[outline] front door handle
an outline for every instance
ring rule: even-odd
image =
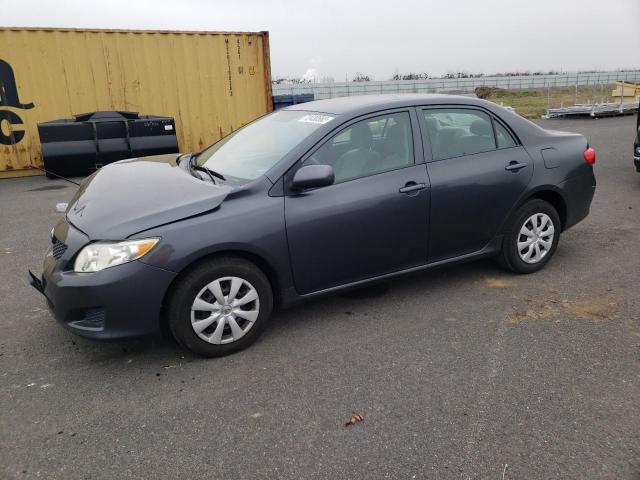
[[[400,188],[399,191],[401,193],[408,193],[426,188],[426,183],[407,182],[404,187]]]
[[[506,167],[505,165],[505,170],[510,171],[516,172],[523,168],[527,166],[527,163],[520,163],[516,161],[511,161]]]

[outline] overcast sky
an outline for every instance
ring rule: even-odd
[[[85,27],[104,28],[251,31],[266,30],[270,32],[273,76],[302,76],[311,69],[320,77],[331,76],[340,82],[360,71],[378,80],[388,79],[393,73],[426,72],[432,76],[454,71],[481,72],[488,73],[510,71],[640,68],[640,0],[384,0],[380,1],[316,0],[226,0],[0,0],[0,24],[8,26]]]

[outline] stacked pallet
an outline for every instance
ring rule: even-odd
[[[640,102],[640,84],[633,83],[629,82],[617,81],[611,95],[613,97],[613,101],[619,103],[636,103]]]

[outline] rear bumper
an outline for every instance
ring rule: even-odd
[[[590,173],[577,176],[566,180],[558,185],[563,194],[567,207],[565,224],[563,230],[570,228],[582,220],[589,214],[590,206],[594,196],[596,187],[596,180],[592,171]]]

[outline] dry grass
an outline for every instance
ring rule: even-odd
[[[513,279],[506,277],[485,277],[484,282],[485,280],[485,285],[491,288],[502,289],[509,288],[515,285],[515,281]]]
[[[493,89],[486,99],[495,103],[513,107],[519,114],[527,118],[539,118],[545,114],[548,104],[551,108],[563,106],[570,106],[576,103],[588,103],[605,101],[612,101],[610,95],[614,85],[580,86],[577,90],[577,97],[575,87],[561,87],[546,89],[515,90]]]
[[[523,298],[527,304],[526,308],[520,309],[515,309],[508,314],[505,319],[508,324],[514,325],[533,320],[542,320],[557,317],[565,317],[599,323],[617,318],[620,310],[621,295],[614,293],[608,293],[599,295],[593,295],[577,298],[561,298],[557,299],[545,297],[544,299],[528,297]]]

